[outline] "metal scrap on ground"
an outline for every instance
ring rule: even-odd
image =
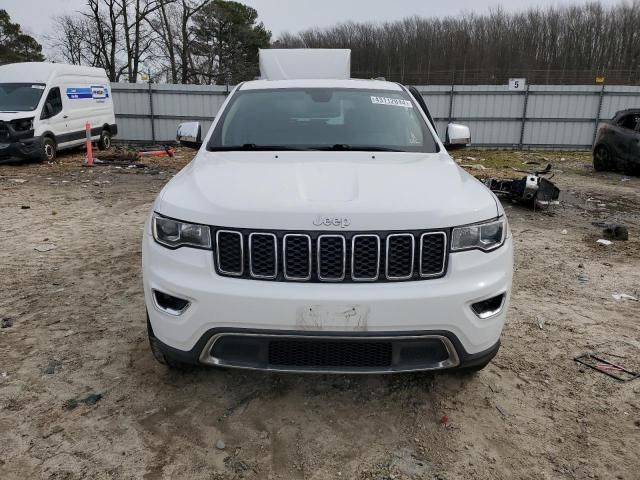
[[[486,178],[478,177],[488,188],[498,195],[510,198],[517,202],[534,208],[547,205],[558,200],[560,192],[559,188],[549,180],[542,176],[551,172],[551,164],[549,164],[543,169],[530,172],[514,169],[518,172],[526,173],[526,176],[513,179],[507,179],[490,177]]]

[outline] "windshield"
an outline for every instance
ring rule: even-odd
[[[29,111],[34,110],[37,106],[45,88],[45,84],[19,83],[0,83],[0,111]]]
[[[208,150],[352,150],[375,151],[438,152],[437,145],[418,109],[404,91],[312,88],[308,89],[272,89],[239,91],[234,95],[217,124],[208,146]]]

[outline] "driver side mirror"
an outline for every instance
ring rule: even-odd
[[[454,148],[459,148],[464,147],[471,143],[471,139],[470,130],[468,126],[454,123],[449,123],[446,130],[445,147],[453,149]]]
[[[201,127],[199,122],[185,122],[178,125],[176,140],[183,146],[194,149],[199,149],[203,143],[201,137]]]

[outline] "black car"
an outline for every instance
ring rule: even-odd
[[[597,133],[593,151],[593,163],[596,171],[618,170],[630,175],[640,175],[640,109],[628,109],[617,112],[611,120],[600,125]]]

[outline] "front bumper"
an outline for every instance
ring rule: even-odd
[[[4,143],[0,142],[0,161],[4,161],[16,159],[21,159],[36,160],[40,158],[43,150],[42,139],[38,137],[26,139],[9,143]]]
[[[499,352],[500,340],[484,351],[472,354],[466,352],[456,337],[449,332],[434,331],[420,332],[357,334],[353,333],[346,335],[342,332],[307,332],[230,329],[210,329],[190,351],[182,351],[169,346],[156,339],[157,346],[164,354],[181,363],[253,370],[305,373],[376,374],[471,368],[488,363]],[[287,342],[297,344],[285,346]],[[333,344],[335,348],[326,348]]]
[[[212,251],[189,248],[170,250],[157,244],[146,230],[143,240],[143,274],[145,299],[153,332],[159,342],[174,353],[205,363],[216,364],[214,360],[202,355],[213,335],[238,331],[263,334],[317,335],[368,338],[379,336],[409,336],[440,335],[451,341],[460,365],[473,356],[486,356],[497,350],[508,304],[512,277],[512,242],[510,237],[500,249],[487,253],[475,250],[451,253],[446,275],[442,278],[411,282],[371,284],[319,284],[259,281],[222,277],[215,273]],[[153,289],[190,301],[190,305],[181,315],[172,315],[161,309],[154,300]],[[507,296],[501,311],[488,319],[481,319],[471,310],[471,304],[503,293]],[[255,368],[269,368],[263,364]]]

